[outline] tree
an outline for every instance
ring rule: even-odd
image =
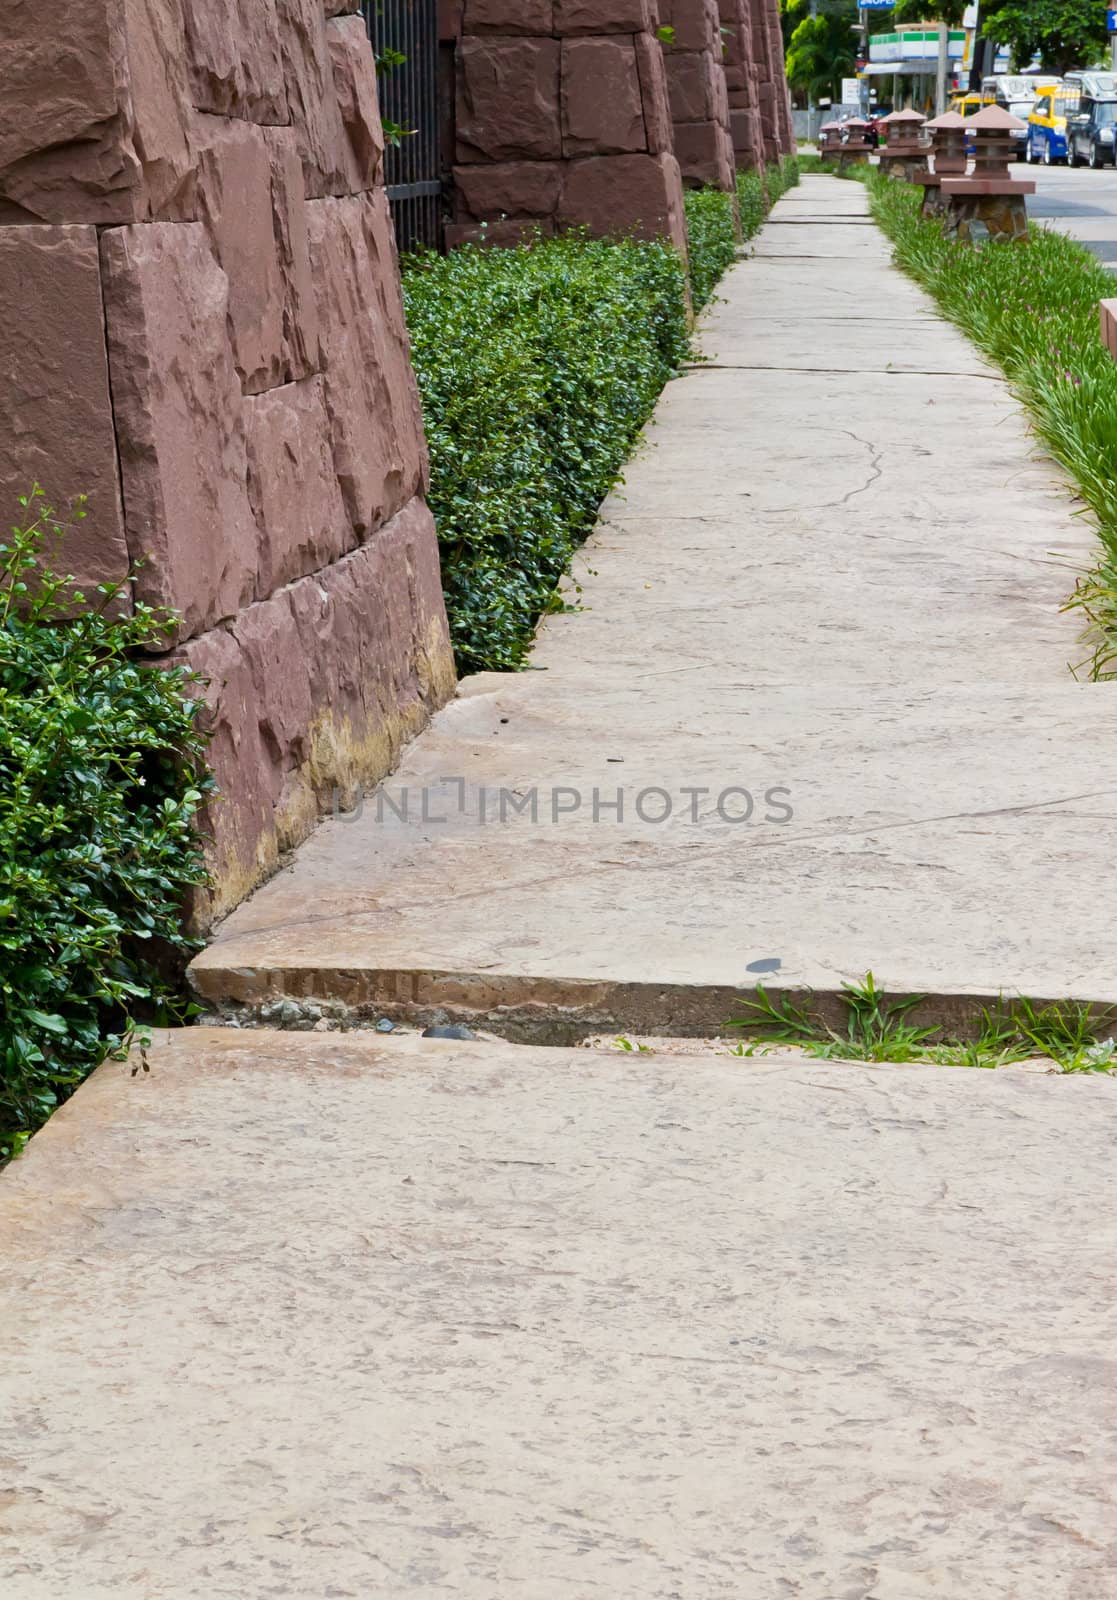
[[[856,40],[853,29],[857,18],[856,0],[819,0],[818,16],[809,15],[809,0],[784,0],[781,9],[787,42],[786,55],[786,73],[790,87],[810,99],[840,99],[840,79],[854,75],[856,68]]]
[[[1025,68],[1038,52],[1043,68],[1059,75],[1076,67],[1085,67],[1104,59],[1107,39],[1104,6],[1097,0],[1000,0],[987,0],[982,9],[982,29],[986,36],[1009,47],[1014,67]]]

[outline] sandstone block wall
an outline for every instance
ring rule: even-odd
[[[718,0],[724,45],[732,140],[738,168],[757,168],[795,150],[795,146],[784,67],[784,56],[777,0]]]
[[[203,916],[233,905],[311,826],[336,787],[346,796],[388,772],[401,745],[454,684],[433,524],[425,503],[426,451],[403,314],[392,226],[381,180],[383,146],[371,50],[356,0],[7,0],[0,32],[0,358],[3,364],[0,494],[9,521],[18,495],[36,478],[56,497],[87,492],[90,514],[65,551],[65,564],[86,584],[120,579],[139,561],[137,596],[180,613],[173,651],[208,677],[215,769],[223,794],[210,819],[219,890]]]
[[[686,252],[680,168],[674,153],[672,120],[654,0],[452,0],[443,7],[443,36],[453,41],[454,123],[451,136],[454,222],[448,232],[448,244],[484,237],[495,243],[514,242],[539,227],[545,233],[580,224],[600,235],[627,232],[670,238]]]
[[[660,25],[672,31],[663,43],[675,149],[684,184],[733,190],[735,181],[735,163],[720,17],[717,0],[659,0]]]

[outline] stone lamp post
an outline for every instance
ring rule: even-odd
[[[880,126],[886,130],[886,143],[880,152],[880,165],[889,175],[914,182],[918,174],[926,172],[928,148],[920,138],[926,119],[913,109],[904,109],[893,113],[881,120]]]
[[[847,132],[846,142],[839,147],[839,173],[850,166],[865,163],[868,159],[870,148],[866,136],[868,124],[864,119],[853,118],[841,125]]]
[[[925,216],[941,214],[946,208],[946,201],[941,192],[941,187],[944,177],[965,176],[968,164],[965,148],[965,119],[956,112],[949,111],[925,123],[925,129],[931,136],[932,171],[917,172],[912,180],[924,186],[924,196],[920,214]]]
[[[820,153],[824,158],[836,150],[840,142],[840,124],[835,121],[830,121],[820,125],[818,132],[818,141]]]
[[[994,104],[967,121],[966,126],[975,136],[975,164],[971,176],[944,177],[940,187],[946,203],[947,232],[968,243],[982,243],[987,239],[1010,241],[1027,237],[1026,195],[1035,192],[1035,181],[1014,179],[1009,176],[1009,163],[1014,152],[1013,132],[1025,126],[1020,120]]]

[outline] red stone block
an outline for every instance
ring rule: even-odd
[[[263,599],[280,587],[336,560],[353,545],[353,533],[334,468],[322,377],[317,376],[248,397],[245,407],[249,495],[259,531],[259,566],[256,597]]]
[[[562,153],[559,104],[559,43],[549,39],[462,38],[457,50],[457,162],[557,159]]]
[[[634,36],[648,149],[653,153],[670,152],[673,147],[672,125],[663,52],[658,42],[652,35],[640,34]]]
[[[659,25],[673,28],[673,38],[663,46],[667,55],[676,50],[689,51],[712,51],[716,48],[720,56],[720,23],[717,0],[659,0]]]
[[[361,0],[324,0],[324,9],[327,19],[346,14],[358,14],[361,9]]]
[[[199,184],[203,217],[210,231],[218,260],[229,281],[230,336],[243,390],[252,394],[305,376],[318,368],[317,308],[310,272],[302,172],[293,130],[263,127],[239,120],[199,115],[195,121],[200,147]]]
[[[550,35],[553,30],[553,0],[465,0],[463,30],[466,34],[537,35]]]
[[[156,223],[109,230],[100,239],[111,379],[129,550],[133,560],[144,559],[135,590],[140,599],[181,612],[177,637],[196,635],[246,605],[256,591],[257,531],[248,498],[242,391],[228,339],[228,283],[216,260],[205,225]]]
[[[562,114],[563,152],[564,156],[631,153],[648,149],[635,47],[631,39],[576,39],[562,43]]]
[[[352,193],[359,193],[372,188],[381,179],[384,139],[378,102],[375,62],[371,44],[363,18],[354,16],[341,18],[328,24],[327,33],[337,99],[346,136],[349,162],[349,188]]]
[[[557,209],[563,181],[563,166],[557,162],[518,162],[460,166],[454,169],[454,181],[460,209],[476,220],[505,216],[522,217],[549,217]]]
[[[202,926],[235,904],[277,865],[281,853],[299,843],[335,801],[349,807],[393,769],[403,745],[453,692],[454,673],[440,583],[434,525],[425,503],[415,499],[367,546],[242,612],[232,623],[193,640],[173,657],[202,675],[211,738],[207,755],[220,791],[203,818],[217,889],[195,908]]]
[[[674,53],[665,59],[671,116],[674,123],[709,121],[717,120],[719,103],[714,64],[707,53]]]
[[[391,223],[383,190],[370,195],[308,202],[311,257],[317,294],[324,364],[325,399],[330,421],[334,463],[356,537],[364,539],[419,491],[426,477],[426,456],[420,409],[405,327]]]
[[[188,57],[194,104],[199,110],[270,124],[284,124],[289,120],[275,0],[190,0],[184,11]]]
[[[350,189],[351,151],[342,123],[321,0],[276,0],[279,29],[291,123],[294,129],[303,166],[306,196],[310,197],[345,194]]]
[[[285,382],[285,320],[288,308],[285,279],[280,265],[274,221],[271,153],[262,128],[230,118],[198,115],[197,126],[200,149],[199,184],[203,216],[212,238],[217,259],[228,280],[229,333],[242,387],[250,394]]]
[[[33,221],[110,224],[152,217],[190,217],[193,209],[193,159],[189,140],[190,100],[187,88],[181,0],[58,0],[48,7],[39,0],[4,0],[2,43],[4,114],[0,127],[0,222]]]
[[[562,226],[586,225],[592,233],[603,236],[633,235],[644,238],[669,238],[685,255],[686,239],[679,168],[673,155],[642,155],[591,157],[569,163],[558,218]]]
[[[1103,344],[1113,358],[1117,361],[1117,299],[1104,299],[1099,302],[1099,314],[1101,339]]]
[[[310,259],[303,171],[294,129],[263,129],[271,160],[273,220],[278,257],[285,285],[284,381],[294,381],[319,370],[321,363],[317,302]]]
[[[438,0],[438,26],[440,42],[454,42],[462,34],[464,11],[464,0]]]
[[[711,186],[727,190],[734,187],[734,166],[732,158],[732,147],[725,130],[716,122],[677,124],[675,128],[675,150],[683,179],[690,184]]]
[[[558,36],[595,35],[620,32],[631,33],[654,30],[658,23],[658,17],[654,0],[554,0],[554,31]]]
[[[17,501],[38,481],[64,521],[69,501],[78,494],[88,494],[87,519],[74,523],[61,548],[47,548],[46,563],[61,576],[74,575],[81,589],[89,594],[99,582],[122,582],[130,568],[120,498],[108,372],[97,234],[92,226],[22,226],[0,229],[0,435],[4,443],[0,477],[0,525],[6,530],[23,516]]]

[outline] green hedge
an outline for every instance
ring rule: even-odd
[[[141,605],[122,618],[111,616],[119,590],[104,588],[67,621],[75,603],[60,580],[43,576],[52,538],[63,530],[38,489],[22,503],[24,524],[0,546],[0,1160],[12,1154],[105,1055],[128,1045],[138,1009],[155,1015],[171,993],[167,976],[191,947],[182,930],[182,897],[206,876],[192,821],[212,782],[204,768],[204,751],[187,673],[145,664],[134,652],[163,642],[166,624]],[[32,597],[26,580],[36,562],[41,567]]]
[[[733,198],[730,193],[713,187],[686,191],[685,200],[691,294],[694,311],[698,312],[707,304],[717,283],[734,260],[738,244]]]
[[[537,617],[555,604],[556,585],[593,523],[599,502],[611,485],[665,383],[688,353],[683,272],[678,254],[666,244],[598,241],[575,234],[514,249],[465,248],[404,263],[406,311],[431,453],[431,503],[439,530],[445,589],[459,671],[510,670],[522,664]]]
[[[443,258],[431,255],[405,259],[403,279],[407,317],[431,455],[431,504],[437,521],[450,626],[460,672],[513,670],[523,663],[538,617],[556,604],[556,588],[665,384],[688,354],[684,272],[677,253],[665,243],[607,242],[573,234],[506,250],[466,246]],[[693,303],[700,308],[734,256],[733,197],[708,189],[687,196]],[[769,200],[798,178],[795,159],[740,180],[746,238],[761,224]]]

